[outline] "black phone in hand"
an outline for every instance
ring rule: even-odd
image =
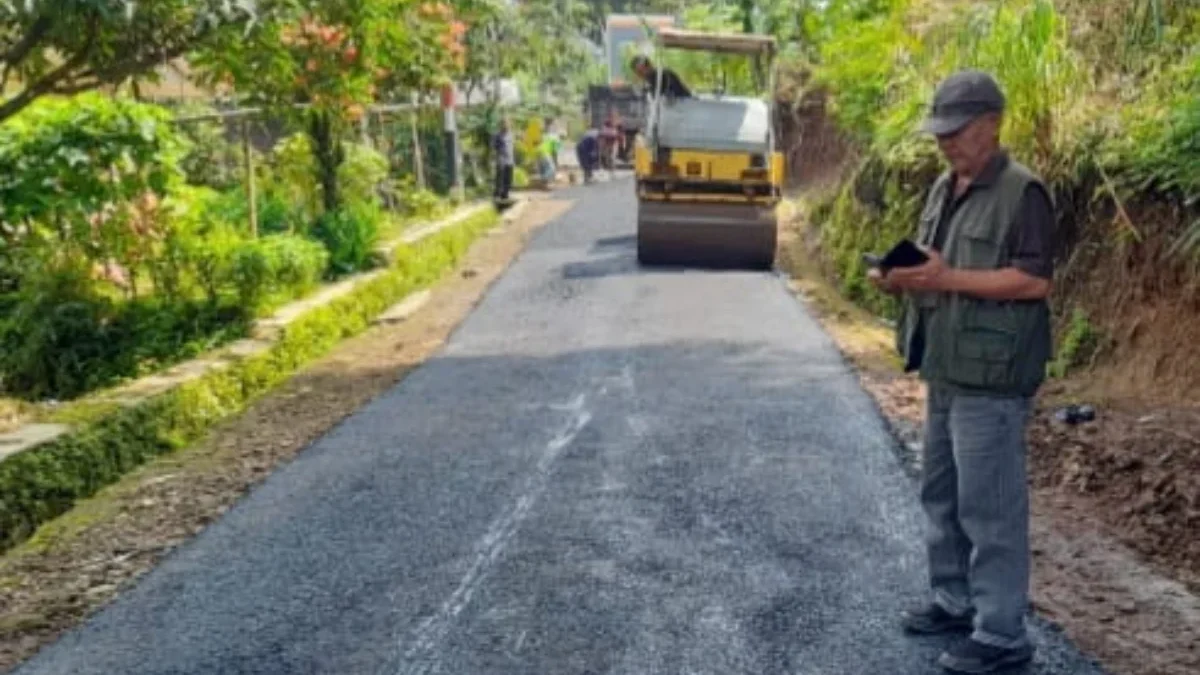
[[[863,256],[864,261],[870,266],[879,268],[884,273],[893,268],[915,267],[923,264],[928,261],[928,256],[910,240],[904,239],[897,244],[883,256],[868,253]]]

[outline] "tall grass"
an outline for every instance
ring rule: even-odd
[[[1186,49],[1187,42],[1182,35],[1195,30],[1200,22],[1196,0],[1057,0],[1056,4],[1064,16],[1068,17],[1073,28],[1072,45],[1088,63],[1095,64],[1097,72],[1114,75],[1143,74],[1151,72]]]
[[[1035,0],[1022,6],[1011,3],[999,3],[995,9],[972,20],[948,50],[958,65],[990,71],[1002,82],[1008,101],[1005,134],[1005,143],[1027,157],[1045,171],[1050,169],[1055,155],[1062,148],[1055,143],[1059,136],[1056,124],[1070,107],[1091,89],[1067,44],[1068,35],[1065,23],[1049,0]]]
[[[819,64],[815,69],[814,83],[835,93],[830,102],[830,111],[840,126],[859,142],[870,143],[879,125],[881,112],[897,97],[895,92],[904,92],[906,75],[919,60],[923,47],[917,36],[907,30],[904,20],[908,2],[898,3],[857,19],[834,14],[824,32],[824,38],[818,48]]]

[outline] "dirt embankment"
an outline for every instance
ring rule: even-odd
[[[1086,358],[1068,377],[1051,381],[1042,392],[1029,432],[1035,566],[1034,604],[1040,613],[1059,622],[1076,641],[1114,672],[1141,675],[1188,675],[1200,672],[1200,401],[1200,342],[1190,337],[1200,331],[1200,309],[1182,264],[1165,256],[1165,245],[1175,229],[1152,220],[1142,227],[1140,244],[1099,245],[1117,227],[1104,210],[1069,214],[1076,232],[1063,254],[1054,300],[1060,317],[1056,332],[1074,331]],[[797,108],[797,118],[784,124],[787,154],[800,178],[792,188],[798,207],[786,226],[781,243],[783,263],[795,279],[794,287],[817,312],[902,440],[905,463],[918,467],[924,390],[918,379],[900,373],[893,353],[891,328],[838,296],[821,256],[819,235],[804,221],[804,197],[837,182],[855,153],[834,131],[818,95]],[[1096,405],[1096,421],[1070,426],[1054,419],[1061,405],[1077,402]],[[805,144],[815,149],[811,156],[837,160],[834,164],[815,167]]]

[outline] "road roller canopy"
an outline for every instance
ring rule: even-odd
[[[659,29],[656,38],[660,47],[665,48],[731,54],[738,54],[754,56],[775,56],[776,43],[773,37],[753,34],[704,32],[664,27]]]
[[[775,39],[768,35],[690,30],[671,27],[661,27],[654,37],[655,50],[661,52],[672,51],[699,52],[718,57],[742,57],[750,61],[754,88],[761,91],[764,87],[774,88],[774,66],[777,45]],[[721,83],[716,90],[724,93],[727,72],[725,66],[719,66]]]

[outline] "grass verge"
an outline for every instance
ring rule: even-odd
[[[0,463],[0,552],[32,537],[38,526],[70,510],[78,500],[87,498],[153,457],[164,455],[204,437],[213,426],[237,413],[313,359],[322,356],[341,340],[364,331],[375,317],[404,296],[434,282],[457,262],[473,240],[497,221],[498,215],[489,209],[418,242],[397,247],[387,271],[326,306],[312,310],[287,327],[280,340],[265,351],[128,408],[120,408],[66,436]]]

